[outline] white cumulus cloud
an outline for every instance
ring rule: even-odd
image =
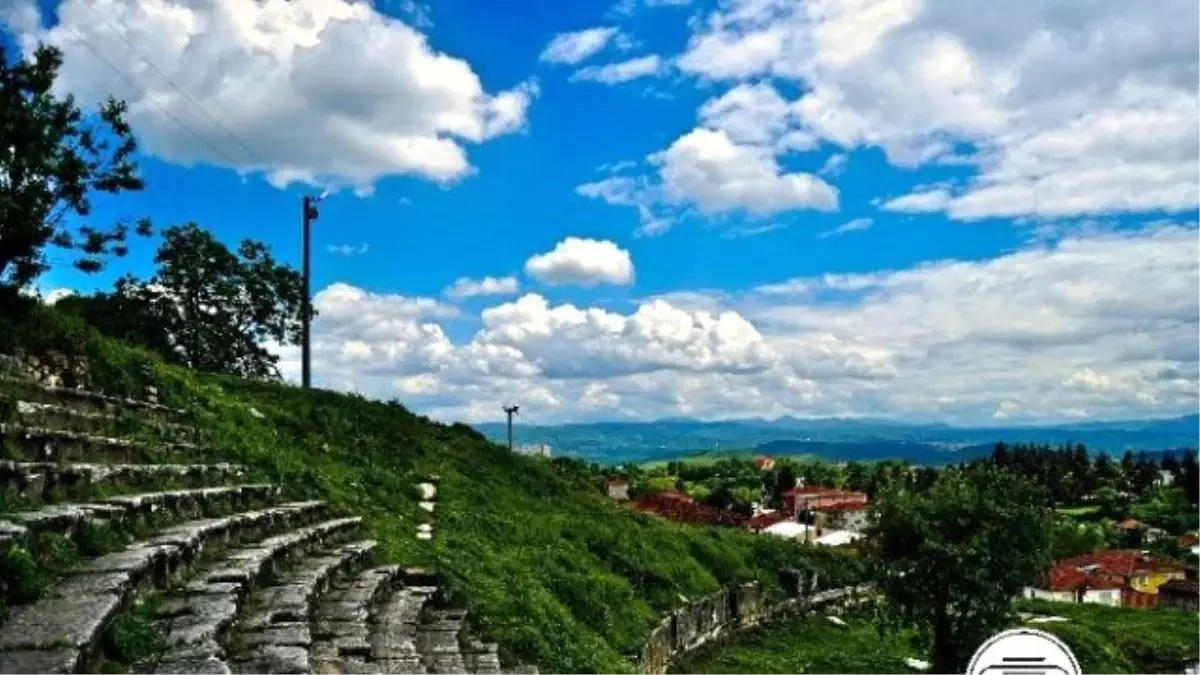
[[[975,174],[936,193],[919,192],[895,205],[914,211],[943,211],[955,219],[1032,216],[1053,217],[1195,209],[1200,199],[1198,63],[1200,8],[1191,0],[1167,0],[1149,5],[1090,0],[1024,3],[999,17],[997,4],[984,0],[816,0],[799,2],[727,0],[695,26],[686,49],[676,60],[679,68],[704,80],[730,82],[737,91],[764,77],[791,82],[803,92],[792,108],[802,131],[845,148],[880,147],[894,165],[966,164]],[[773,97],[760,97],[752,103],[760,118],[779,120],[782,105]]]
[[[568,237],[557,244],[551,251],[533,256],[525,263],[525,274],[547,285],[595,286],[600,284],[627,285],[634,281],[634,268],[630,254],[611,241],[574,237]]]
[[[557,34],[553,37],[540,54],[540,60],[551,63],[559,63],[571,65],[579,63],[603,50],[607,44],[620,33],[615,27],[594,27],[587,29]]]
[[[795,278],[732,293],[688,289],[644,299],[629,308],[554,303],[535,293],[487,308],[469,318],[435,300],[374,293],[341,283],[317,294],[318,316],[314,323],[314,374],[318,383],[401,400],[417,410],[449,420],[496,419],[500,401],[518,401],[540,422],[691,416],[708,419],[765,416],[885,416],[964,423],[1019,422],[1164,416],[1194,412],[1200,400],[1200,255],[1195,227],[1163,225],[1132,232],[1094,232],[1036,244],[990,259],[936,261],[904,269]],[[474,335],[452,340],[441,325],[448,320],[479,322]],[[297,369],[295,348],[284,349],[284,371],[293,377]]]
[[[607,64],[600,66],[589,66],[581,69],[571,76],[571,81],[593,81],[605,84],[615,84],[655,75],[661,73],[664,67],[662,60],[658,55],[647,55],[619,62]]]
[[[410,175],[445,183],[472,172],[466,146],[521,129],[538,87],[531,79],[501,91],[489,91],[468,62],[433,48],[424,34],[358,0],[66,0],[57,6],[57,25],[30,30],[22,35],[27,46],[35,39],[53,43],[64,50],[65,60],[57,85],[90,106],[110,94],[129,103],[129,118],[145,149],[168,161],[185,165],[203,163],[262,173],[280,187],[296,181],[368,192],[383,176]],[[93,51],[119,71],[116,75]]]
[[[454,298],[467,298],[480,296],[514,294],[519,290],[519,281],[514,276],[498,277],[485,276],[479,279],[475,279],[467,277],[460,277],[449,287],[443,292],[446,296]]]
[[[667,231],[683,214],[698,213],[705,216],[739,214],[753,218],[805,209],[832,211],[839,207],[839,191],[816,174],[787,170],[780,158],[813,147],[817,137],[801,128],[795,102],[786,101],[770,83],[764,83],[741,85],[704,103],[698,111],[699,126],[675,139],[667,148],[647,155],[646,163],[653,173],[612,177],[576,186],[579,194],[611,204],[636,207],[641,225],[637,233],[650,236]],[[756,223],[734,226],[726,235],[733,236],[778,227]]]

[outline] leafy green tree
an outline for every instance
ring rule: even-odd
[[[1107,487],[1116,489],[1120,478],[1119,469],[1114,465],[1109,456],[1102,452],[1097,455],[1094,468],[1095,478],[1095,482],[1097,489]]]
[[[795,487],[796,481],[796,475],[791,463],[785,463],[777,469],[775,483],[771,495],[771,505],[776,508],[782,506],[783,493]]]
[[[1079,523],[1069,518],[1063,518],[1054,522],[1052,529],[1052,543],[1051,554],[1053,559],[1058,560],[1092,552],[1104,547],[1106,543],[1106,532],[1096,525]]]
[[[260,378],[278,377],[277,358],[264,345],[269,339],[281,344],[295,344],[299,338],[303,288],[302,278],[293,268],[275,261],[264,243],[244,240],[235,254],[210,233],[192,223],[167,229],[154,261],[161,266],[147,283],[138,283],[128,278],[119,281],[114,292],[68,302],[67,309],[78,312],[100,330],[118,338],[131,340],[158,352],[168,360],[201,371]]]
[[[1013,598],[1026,586],[1036,583],[1050,563],[1050,521],[1041,489],[1012,473],[987,464],[965,470],[946,470],[929,490],[917,492],[897,487],[885,489],[873,504],[873,524],[868,530],[868,566],[886,599],[881,611],[886,624],[915,628],[932,653],[932,672],[947,673],[963,672],[971,654],[987,637],[1010,623]]]
[[[94,117],[85,116],[71,96],[57,97],[52,90],[62,63],[62,53],[52,46],[40,45],[30,57],[12,61],[0,43],[0,283],[21,289],[48,268],[45,250],[50,246],[76,251],[75,267],[90,273],[102,268],[104,255],[124,256],[130,227],[127,222],[104,227],[89,222],[92,196],[97,193],[115,194],[143,189],[134,158],[137,145],[125,116],[126,104],[109,98]],[[149,235],[149,222],[142,220],[133,227],[138,234]]]
[[[1094,504],[1098,507],[1100,515],[1104,518],[1118,520],[1125,518],[1129,511],[1131,501],[1126,495],[1112,487],[1105,486],[1100,488],[1093,493]]]
[[[117,282],[112,293],[101,292],[88,296],[72,295],[59,300],[55,305],[57,310],[75,314],[104,334],[122,341],[141,346],[161,355],[169,362],[181,363],[172,346],[170,336],[150,299],[145,297],[136,281],[130,277],[124,277]]]

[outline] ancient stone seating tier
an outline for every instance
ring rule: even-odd
[[[74,544],[79,558],[36,596],[13,602],[0,613],[0,673],[97,672],[113,665],[132,667],[138,673],[500,673],[496,645],[467,639],[461,635],[466,613],[452,609],[430,609],[438,602],[438,579],[434,572],[379,564],[376,542],[364,538],[361,520],[318,501],[287,501],[278,486],[256,480],[252,470],[233,464],[197,464],[196,434],[184,413],[148,399],[139,402],[61,387],[62,380],[38,370],[36,382],[0,375],[0,554],[31,552],[33,561],[47,538]],[[107,664],[106,635],[122,617],[149,621],[161,639],[155,654],[135,664]],[[160,440],[150,443],[96,432],[135,415],[157,425]],[[429,476],[416,485],[429,520],[432,521],[437,477]],[[431,521],[418,526],[415,538],[428,541],[434,535]],[[87,545],[102,528],[112,534],[103,548]]]

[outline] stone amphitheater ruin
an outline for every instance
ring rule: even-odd
[[[465,612],[446,606],[435,573],[379,563],[376,542],[360,537],[361,518],[336,512],[321,501],[285,502],[277,485],[252,482],[245,467],[229,464],[195,464],[187,461],[197,435],[185,412],[159,404],[152,389],[144,400],[124,400],[68,386],[37,364],[5,357],[3,400],[15,422],[0,426],[0,555],[48,534],[81,542],[98,527],[116,525],[134,541],[82,560],[35,599],[10,606],[0,624],[0,673],[87,672],[103,667],[103,635],[123,611],[150,606],[162,649],[145,663],[133,663],[135,671],[165,673],[500,673],[496,644],[481,644],[465,635]],[[153,446],[96,431],[115,428],[130,415],[162,436]],[[434,512],[436,476],[418,484],[425,511]],[[433,527],[425,523],[413,535],[421,540],[433,538]]]
[[[188,412],[163,405],[152,387],[140,401],[88,391],[87,376],[68,363],[0,355],[0,421],[0,467],[0,557],[17,550],[40,550],[46,537],[68,540],[80,555],[47,589],[5,608],[0,618],[0,673],[98,672],[114,665],[146,673],[502,673],[497,645],[470,637],[464,610],[451,607],[434,571],[381,562],[377,542],[361,537],[362,520],[319,501],[285,502],[279,485],[255,481],[250,469],[232,463],[194,463],[206,452]],[[818,592],[817,579],[795,579],[782,602],[765,603],[756,584],[743,584],[687,604],[665,617],[633,660],[638,672],[663,673],[675,658],[724,635],[795,614],[858,603],[869,594],[866,585]],[[106,664],[105,638],[116,621],[135,608],[149,618],[159,638],[152,655],[130,664]],[[431,521],[436,511],[438,476],[430,474],[413,485]],[[413,537],[424,542],[435,538],[432,522],[416,524]],[[102,547],[87,544],[100,532],[120,535]],[[0,599],[18,581],[0,576]],[[510,672],[538,673],[537,667],[520,665]]]

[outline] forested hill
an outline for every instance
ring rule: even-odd
[[[669,420],[641,423],[599,423],[550,426],[515,425],[517,444],[549,444],[556,455],[572,455],[603,463],[641,462],[674,458],[693,453],[727,450],[757,451],[772,454],[810,455],[839,460],[904,459],[916,464],[937,465],[969,459],[987,453],[995,442],[1064,444],[1081,443],[1094,451],[1118,454],[1128,450],[1157,450],[1195,448],[1200,430],[1200,414],[1163,419],[1106,421],[1044,426],[972,427],[906,424],[893,421],[841,419],[795,419],[706,422],[687,420]],[[492,440],[503,441],[507,435],[504,423],[484,423],[475,427]]]

